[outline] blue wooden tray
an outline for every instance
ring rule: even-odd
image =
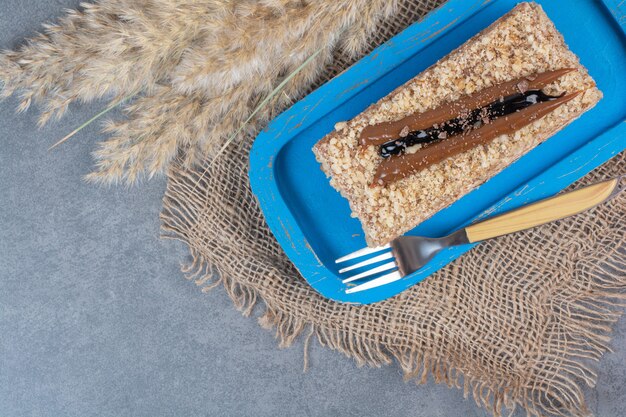
[[[351,119],[367,107],[431,65],[513,8],[518,0],[450,0],[419,23],[414,24],[377,49],[340,75],[312,93],[275,119],[256,139],[250,157],[250,181],[270,228],[290,259],[313,288],[326,297],[341,302],[365,304],[386,299],[421,281],[471,248],[469,244],[442,252],[421,270],[394,283],[358,293],[346,294],[333,259],[366,246],[359,221],[350,217],[349,204],[329,184],[310,150],[316,142],[333,129],[335,122]],[[541,5],[604,93],[604,98],[596,107],[479,188],[415,228],[410,234],[442,236],[480,217],[506,211],[556,193],[626,148],[626,2],[619,0],[539,0]]]

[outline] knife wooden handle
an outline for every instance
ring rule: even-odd
[[[619,177],[589,186],[532,204],[520,208],[490,219],[485,220],[465,228],[469,240],[471,243],[527,229],[580,213],[601,203],[611,196],[619,183]]]

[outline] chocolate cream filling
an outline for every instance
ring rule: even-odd
[[[382,186],[401,179],[441,161],[449,157],[469,150],[479,145],[485,144],[501,135],[512,133],[543,117],[565,103],[578,96],[581,91],[562,96],[550,101],[538,103],[508,115],[500,117],[478,129],[469,132],[426,144],[416,152],[411,154],[405,154],[384,159],[378,167],[373,180],[372,186],[380,185]],[[496,96],[501,97],[502,93]]]
[[[559,97],[546,94],[540,90],[531,90],[526,92],[504,97],[484,107],[476,109],[445,122],[426,129],[410,132],[400,138],[383,143],[379,148],[379,154],[385,158],[404,153],[410,146],[432,142],[450,136],[467,133],[473,129],[477,129],[497,118],[519,111],[525,108],[538,103],[553,100]]]
[[[386,122],[368,126],[361,132],[359,141],[362,146],[375,145],[380,145],[407,135],[405,133],[426,129],[458,117],[471,111],[488,105],[502,98],[516,94],[522,94],[529,90],[539,90],[564,75],[576,69],[570,68],[543,72],[523,77],[486,88],[473,94],[462,97],[455,101],[421,113],[414,113],[396,121]]]

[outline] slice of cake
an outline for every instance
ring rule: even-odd
[[[313,150],[332,186],[348,199],[354,216],[361,221],[368,246],[382,245],[405,233],[478,186],[564,127],[598,102],[602,94],[539,5],[532,3],[521,3],[510,12],[431,67],[371,106],[351,121],[338,123],[333,131],[316,144]]]

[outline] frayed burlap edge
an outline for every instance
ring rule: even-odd
[[[221,284],[238,309],[248,316],[260,299],[266,308],[259,321],[264,328],[275,328],[280,346],[290,346],[300,334],[306,333],[306,345],[312,335],[323,345],[339,351],[356,360],[359,365],[381,366],[396,360],[408,380],[425,383],[430,375],[434,381],[463,389],[465,398],[471,393],[477,404],[499,416],[503,407],[511,409],[520,404],[531,415],[588,415],[580,383],[594,386],[597,376],[588,360],[597,361],[609,347],[611,326],[619,317],[626,302],[624,291],[626,283],[624,208],[626,199],[622,196],[585,214],[560,222],[559,229],[593,235],[594,243],[601,246],[601,253],[595,248],[576,248],[585,254],[577,256],[575,270],[563,271],[563,275],[576,278],[555,283],[548,293],[552,299],[544,303],[549,309],[541,314],[546,317],[544,329],[546,333],[564,335],[557,337],[544,337],[543,344],[539,343],[538,352],[547,351],[525,366],[533,369],[532,385],[521,384],[523,378],[494,380],[488,375],[477,374],[468,358],[451,358],[414,346],[403,346],[393,341],[394,337],[381,331],[363,333],[360,329],[340,328],[331,322],[343,314],[346,320],[363,308],[385,308],[384,302],[371,306],[351,307],[324,300],[334,310],[326,323],[307,318],[307,314],[291,311],[272,294],[272,288],[252,282],[224,263],[223,251],[206,249],[212,245],[195,231],[198,222],[202,222],[204,204],[196,191],[189,195],[198,178],[197,174],[174,169],[170,174],[170,183],[165,196],[162,218],[165,236],[188,244],[193,261],[183,268],[185,275],[205,292]],[[541,229],[484,243],[472,252],[428,279],[423,285],[446,277],[462,275],[468,264],[486,268],[493,268],[486,259],[488,253],[506,254],[519,239],[532,240],[535,233],[542,240],[555,235],[549,224]],[[593,178],[604,178],[619,171],[626,158],[622,155],[589,176],[583,183]],[[281,273],[280,262],[276,268],[265,268],[263,281],[273,282]],[[594,229],[596,219],[608,217],[609,213],[614,214],[609,229]],[[510,265],[523,264],[525,259],[510,259]],[[523,272],[534,269],[518,265]]]

